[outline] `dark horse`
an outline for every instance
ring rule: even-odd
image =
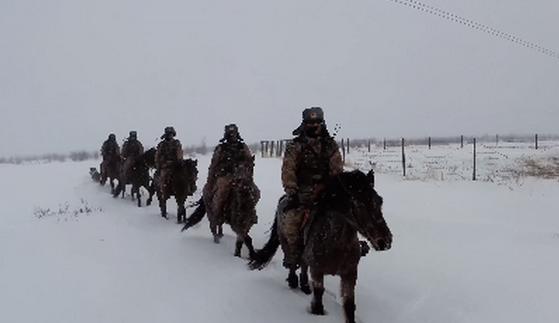
[[[248,248],[250,260],[254,257],[255,252],[249,232],[252,226],[257,222],[256,205],[260,198],[260,192],[253,180],[254,160],[254,156],[250,163],[242,163],[234,168],[229,195],[226,200],[222,214],[216,214],[207,211],[210,224],[210,230],[214,238],[214,242],[219,243],[223,233],[223,224],[229,224],[237,236],[234,255],[240,258],[243,244]],[[183,231],[200,222],[207,210],[205,206],[213,201],[207,201],[204,196],[199,202],[199,206],[188,219],[182,230]]]
[[[114,193],[115,188],[114,179],[118,180],[121,166],[121,160],[119,156],[114,157],[103,161],[100,166],[101,175],[100,182],[99,180],[100,185],[104,186],[108,178],[110,185],[111,189],[111,193]]]
[[[150,184],[149,166],[146,157],[146,153],[145,153],[136,158],[130,170],[129,175],[127,179],[122,169],[119,178],[119,183],[113,193],[113,197],[118,197],[122,192],[122,197],[124,198],[127,183],[132,185],[131,196],[132,194],[132,199],[136,199],[138,207],[142,207],[141,193],[140,188],[143,187],[152,195]]]
[[[171,182],[164,186],[160,182],[160,178],[157,172],[154,178],[151,190],[157,192],[158,199],[162,217],[167,218],[167,214],[166,201],[172,196],[174,196],[178,207],[177,214],[177,223],[182,223],[186,221],[186,213],[185,202],[188,196],[191,196],[197,189],[196,184],[198,172],[197,167],[197,160],[187,159],[186,160],[182,160],[175,164],[172,169]],[[151,195],[147,202],[149,206],[152,200]]]
[[[345,172],[330,179],[325,192],[311,216],[304,232],[305,240],[302,263],[310,268],[312,280],[313,298],[311,304],[311,313],[318,315],[325,315],[322,299],[324,292],[323,275],[337,275],[341,277],[341,291],[346,322],[355,323],[355,304],[354,293],[357,277],[357,270],[362,251],[358,237],[358,233],[364,236],[372,245],[374,249],[378,251],[391,249],[392,235],[383,217],[382,210],[383,200],[374,189],[374,175],[372,171],[366,175],[360,171],[356,170],[351,172]],[[282,231],[281,222],[277,218],[284,216],[283,210],[278,210],[270,238],[263,249],[258,251],[256,258],[250,264],[251,269],[261,269],[269,263],[280,244]]]

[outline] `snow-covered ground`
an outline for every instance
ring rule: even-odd
[[[535,162],[539,165],[545,166],[551,163],[556,170],[555,178],[559,177],[559,141],[540,141],[537,151],[534,147],[534,143],[518,142],[501,142],[497,145],[493,143],[478,143],[476,147],[476,180],[501,183],[512,181],[522,181],[523,174],[532,170],[525,167],[531,162]],[[442,181],[473,180],[473,146],[470,142],[462,147],[458,144],[433,145],[430,150],[427,145],[406,145],[405,149],[406,169],[406,178],[414,180],[433,180]],[[374,168],[376,172],[398,175],[402,175],[403,171],[401,147],[388,147],[385,151],[382,146],[373,146],[370,153],[366,147],[354,148],[348,157],[349,165],[360,168]]]
[[[156,206],[138,208],[129,200],[113,199],[106,188],[93,183],[88,176],[88,168],[99,164],[93,161],[14,166],[0,165],[1,186],[0,243],[0,322],[50,322],[54,323],[145,322],[259,322],[343,322],[343,317],[338,298],[338,279],[327,279],[326,308],[329,315],[315,318],[306,312],[310,297],[288,290],[279,253],[268,268],[258,273],[246,270],[246,260],[233,257],[234,238],[228,229],[221,245],[212,243],[205,219],[199,226],[182,234],[174,220],[161,220]],[[377,172],[377,189],[385,199],[384,213],[394,235],[393,248],[387,252],[370,254],[361,262],[356,293],[357,315],[362,322],[392,323],[555,322],[559,321],[559,309],[556,305],[559,291],[559,230],[558,182],[550,180],[525,179],[521,185],[498,185],[486,182],[456,181],[409,181],[389,172]],[[256,180],[262,191],[262,199],[258,206],[259,222],[251,232],[257,246],[261,246],[266,239],[277,199],[281,194],[279,159],[256,159]],[[199,188],[204,184],[209,157],[203,155],[199,160],[200,175]],[[348,158],[356,164],[369,162],[357,151]],[[41,217],[38,209],[52,209],[49,214]],[[174,201],[169,201],[169,209],[175,214]]]

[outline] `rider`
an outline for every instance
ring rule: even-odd
[[[293,133],[296,137],[287,146],[283,160],[281,177],[284,190],[288,198],[288,203],[285,210],[286,215],[281,218],[285,241],[290,251],[285,253],[284,266],[291,268],[296,268],[300,261],[303,243],[302,231],[305,224],[329,177],[339,174],[343,171],[343,163],[339,148],[334,138],[330,136],[325,123],[323,110],[319,107],[312,107],[304,110],[302,114],[302,123]]]
[[[143,154],[144,150],[143,146],[139,140],[137,140],[137,131],[130,131],[129,136],[122,146],[122,152],[121,156],[124,161],[123,168],[123,172],[124,178],[130,178],[130,171],[134,162],[139,156]]]
[[[120,148],[116,140],[116,137],[114,133],[110,133],[108,138],[103,144],[101,148],[101,153],[103,160],[101,164],[101,183],[104,183],[106,181],[108,165],[112,162],[120,159]]]
[[[233,178],[232,173],[238,166],[242,164],[252,167],[253,157],[250,150],[241,137],[239,133],[238,128],[235,124],[230,124],[225,126],[223,139],[220,140],[220,144],[215,148],[209,168],[207,182],[203,190],[204,201],[209,212],[219,216],[223,209],[226,200],[229,194]]]
[[[180,141],[174,138],[176,135],[176,130],[171,126],[169,126],[164,129],[164,133],[161,137],[162,141],[158,144],[155,159],[156,168],[159,173],[161,186],[160,184],[162,192],[168,184],[169,185],[172,173],[172,169],[178,162],[183,160],[183,150]]]

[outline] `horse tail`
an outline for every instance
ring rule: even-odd
[[[199,198],[201,199],[197,202],[198,206],[192,214],[191,216],[186,219],[186,222],[183,228],[182,228],[181,232],[186,230],[191,227],[199,223],[203,218],[206,213],[206,207],[204,202],[202,198]]]
[[[271,233],[269,239],[266,243],[262,249],[256,251],[254,256],[249,264],[249,269],[253,270],[257,269],[260,270],[267,266],[277,251],[280,244],[278,232],[278,220],[276,216],[271,228]]]

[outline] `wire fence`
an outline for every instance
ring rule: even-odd
[[[408,179],[467,180],[497,181],[506,178],[513,178],[523,175],[540,176],[550,178],[559,178],[559,136],[534,134],[527,136],[499,135],[414,138],[409,139],[405,138],[337,139],[346,166],[365,170],[373,168],[376,172],[398,175]],[[282,158],[288,140],[262,140],[258,152],[262,158]]]

